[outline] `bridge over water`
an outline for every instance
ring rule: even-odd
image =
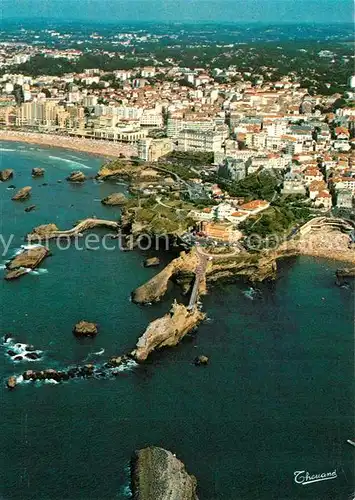
[[[203,254],[199,254],[199,262],[196,268],[195,273],[195,279],[188,306],[188,311],[192,311],[196,305],[198,299],[199,293],[199,289],[201,281],[205,275],[208,262],[208,256]]]

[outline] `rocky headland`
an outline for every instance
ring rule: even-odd
[[[147,304],[159,301],[165,294],[168,288],[169,280],[184,273],[188,280],[188,288],[190,288],[191,282],[193,279],[195,270],[199,261],[197,253],[194,251],[188,252],[181,252],[179,257],[171,261],[166,267],[147,282],[135,290],[132,294],[132,299],[134,303]]]
[[[222,255],[212,256],[206,267],[206,275],[201,281],[199,293],[202,294],[206,292],[206,286],[211,283],[221,280],[228,280],[233,279],[237,276],[243,276],[254,282],[262,281],[266,279],[275,279],[277,267],[276,262],[278,256],[275,252],[271,252],[262,254],[252,254],[244,252],[227,257]],[[141,304],[147,304],[159,301],[165,294],[168,288],[169,279],[181,286],[184,293],[188,293],[190,291],[195,279],[195,273],[200,261],[201,257],[196,249],[193,249],[189,252],[182,251],[179,257],[171,261],[166,267],[147,282],[132,292],[132,298],[133,302]]]
[[[127,160],[122,159],[118,159],[111,162],[105,163],[100,169],[96,177],[99,180],[104,180],[112,178],[117,178],[126,180],[131,181],[136,178],[139,174],[141,170],[140,166],[134,162]]]
[[[192,475],[188,474],[183,463],[171,452],[159,447],[152,446],[135,451],[131,461],[131,487],[134,500],[198,500],[196,491],[197,485],[197,479]]]
[[[127,200],[126,196],[122,193],[113,193],[101,200],[101,203],[105,205],[112,206],[123,206],[127,201]]]

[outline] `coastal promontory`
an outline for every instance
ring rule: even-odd
[[[122,193],[113,193],[101,200],[101,203],[105,205],[114,206],[121,206],[125,204],[127,200],[125,195]]]
[[[133,499],[138,500],[198,500],[196,491],[197,481],[195,477],[187,472],[183,463],[174,454],[169,451],[159,447],[152,446],[135,451],[131,461],[131,483]]]

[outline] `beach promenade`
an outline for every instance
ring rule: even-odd
[[[136,156],[137,152],[135,146],[130,144],[121,143],[102,140],[96,140],[84,138],[73,137],[65,135],[48,134],[44,133],[28,132],[17,131],[0,129],[0,140],[6,141],[25,142],[23,143],[37,144],[41,146],[63,148],[87,153],[110,158],[117,158],[120,154],[126,157]]]

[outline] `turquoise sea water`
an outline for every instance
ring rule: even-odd
[[[76,380],[56,385],[22,384],[12,393],[1,384],[0,498],[6,500],[99,500],[129,498],[128,464],[133,449],[155,444],[172,450],[198,478],[200,500],[298,499],[341,500],[349,498],[353,490],[354,449],[345,440],[354,437],[354,348],[353,337],[354,295],[352,289],[335,287],[334,272],[340,263],[309,258],[282,261],[277,282],[258,286],[258,293],[251,293],[244,282],[214,287],[202,301],[209,318],[196,333],[176,348],[154,354],[146,364],[127,371],[114,380]],[[86,360],[96,362],[130,350],[149,322],[167,312],[174,297],[182,298],[173,286],[164,302],[150,307],[140,307],[129,302],[130,292],[157,271],[141,267],[143,259],[156,253],[74,250],[60,251],[53,246],[52,255],[40,266],[47,271],[28,275],[15,282],[0,280],[1,334],[11,332],[19,342],[30,343],[45,353],[42,361],[15,364],[0,348],[0,375],[4,382],[9,375],[33,368],[60,368]],[[93,215],[112,219],[119,217],[119,209],[102,206],[99,200],[108,194],[126,187],[112,183],[96,184],[92,179],[78,187],[63,181],[71,170],[84,169],[88,176],[94,175],[103,161],[88,155],[15,143],[1,143],[1,168],[15,168],[15,179],[0,185],[1,234],[6,239],[15,234],[6,260],[20,248],[24,235],[37,225],[54,221],[61,229],[69,228],[79,219]],[[101,331],[95,339],[79,342],[70,331],[79,319],[96,321]],[[336,469],[337,479],[302,486],[294,482],[294,472],[304,470],[314,475]],[[8,184],[33,186],[32,199],[24,203],[12,202]],[[191,363],[198,353],[210,356],[210,366],[197,368]],[[45,179],[32,180],[31,169],[35,166],[46,167]],[[36,203],[37,211],[25,214],[24,207]],[[169,253],[160,256],[167,262],[173,255]]]

